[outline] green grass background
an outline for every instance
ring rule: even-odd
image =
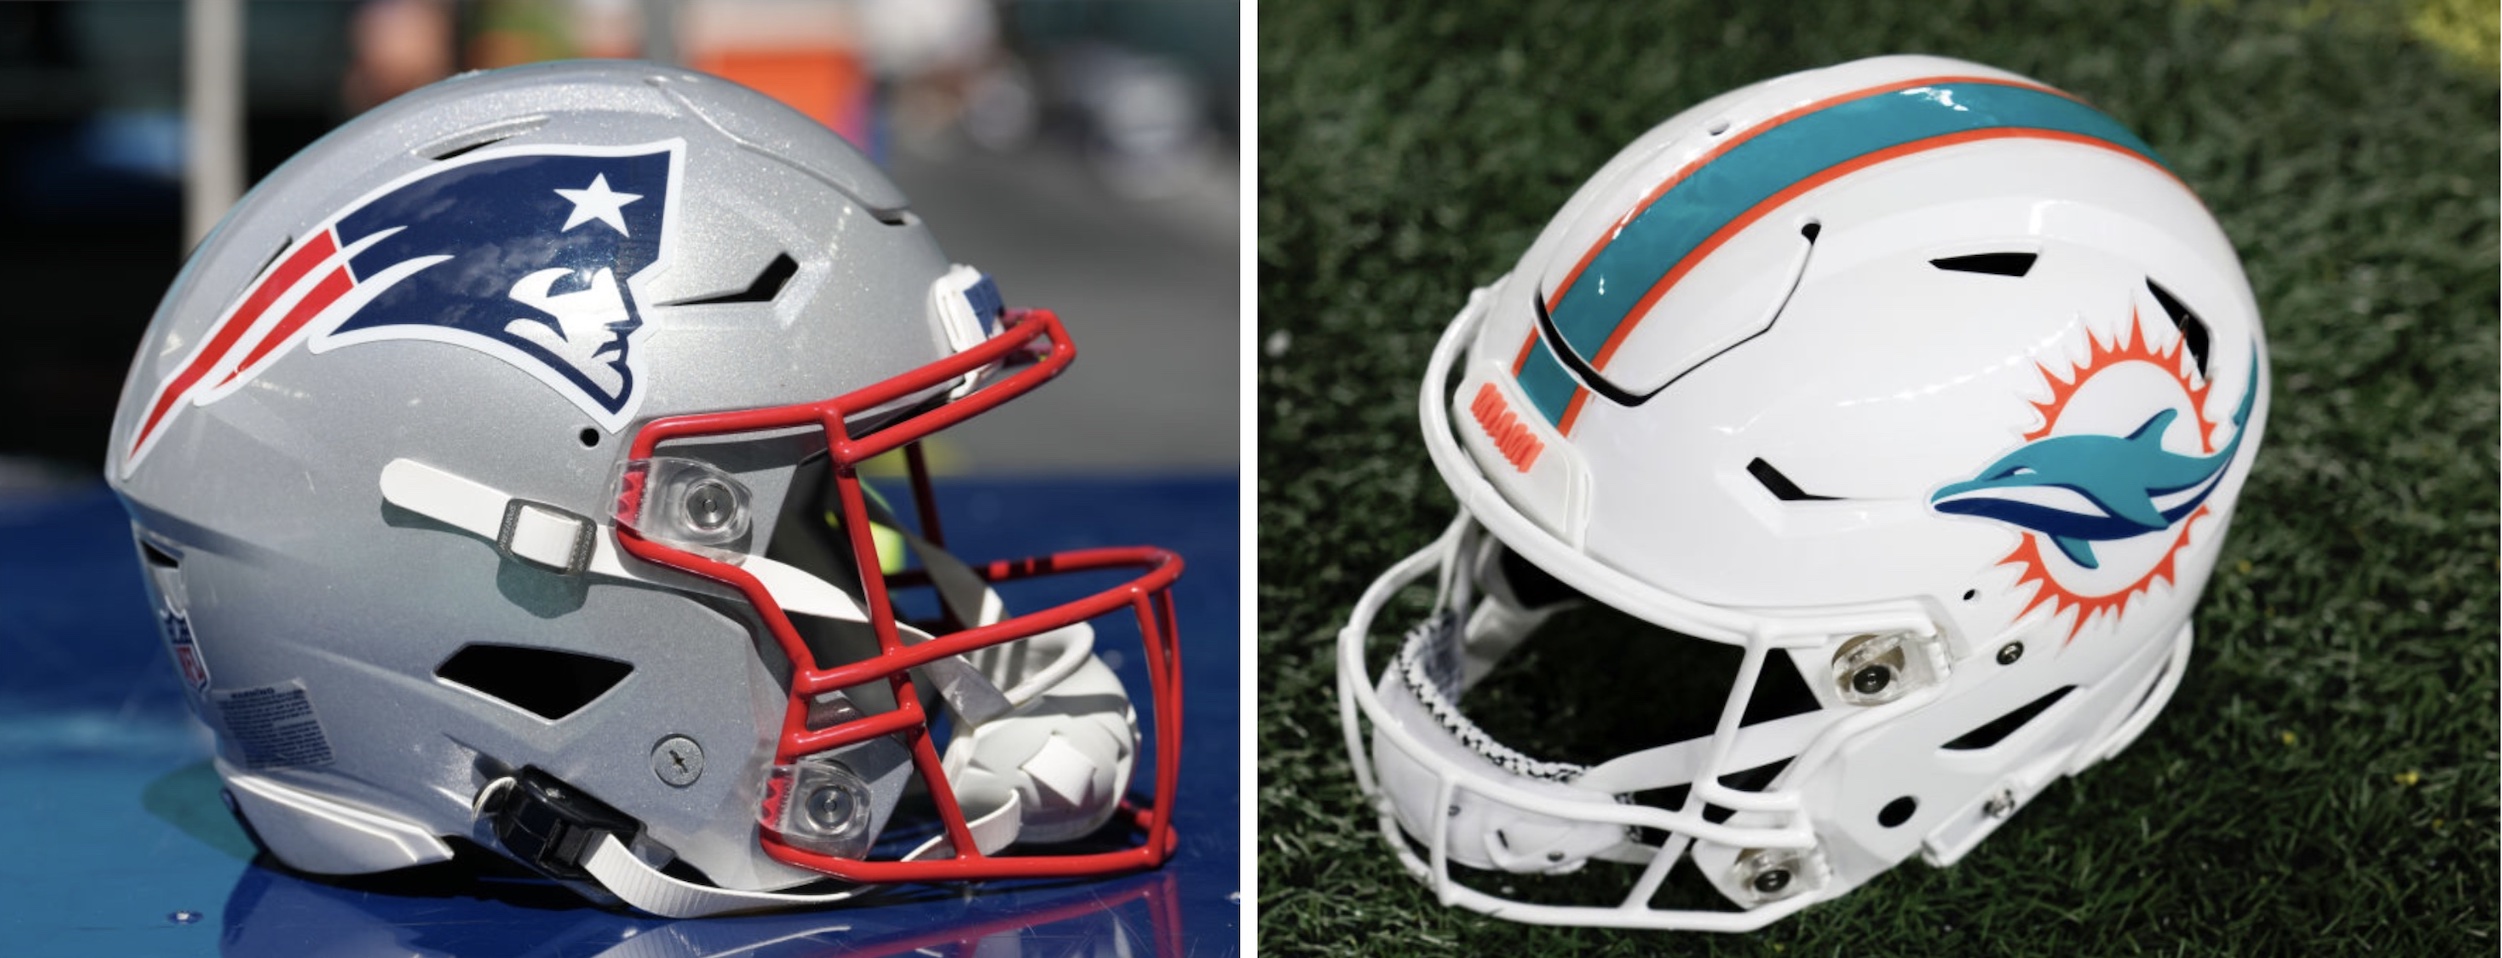
[[[1270,2],[1259,13],[1259,939],[1267,953],[1423,954],[2044,955],[2493,954],[2497,904],[2497,108],[2493,3],[2415,2],[1692,3]],[[2277,383],[2268,438],[2203,608],[2194,668],[2153,730],[2113,761],[2053,787],[1955,869],[1909,862],[1857,892],[1750,935],[1721,936],[1533,928],[1442,908],[1397,866],[1357,798],[1335,716],[1331,636],[1366,583],[1439,530],[1454,508],[1418,441],[1413,395],[1432,342],[1471,288],[1503,273],[1582,178],[1651,124],[1715,92],[1781,73],[1891,51],[1946,54],[2013,69],[2079,94],[2139,131],[2199,190],[2238,245],[2267,322]],[[1535,717],[1560,704],[1601,725],[1637,690],[1560,703],[1527,686],[1479,707]],[[1573,661],[1533,645],[1534,663],[1606,683],[1640,671]]]

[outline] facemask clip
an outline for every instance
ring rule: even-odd
[[[872,844],[873,796],[868,782],[843,763],[827,756],[811,755],[773,769],[769,785],[764,824],[793,847],[830,856],[853,859],[865,858]]]
[[[1842,701],[1851,705],[1874,706],[1893,702],[1915,691],[1941,684],[1947,674],[1944,651],[1938,636],[1901,631],[1860,635],[1845,642],[1834,657],[1829,675]]]
[[[737,550],[752,528],[751,493],[745,485],[729,473],[701,460],[661,456],[624,463],[614,483],[616,523],[649,539],[733,563],[744,556]]]

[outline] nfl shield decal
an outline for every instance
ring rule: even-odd
[[[173,662],[186,686],[195,699],[206,694],[210,681],[207,665],[201,656],[187,614],[169,607],[160,610],[159,622]]]

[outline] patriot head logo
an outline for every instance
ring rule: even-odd
[[[2040,367],[2051,397],[2033,404],[2041,419],[2022,444],[1979,469],[1970,479],[1946,484],[1931,494],[1931,508],[1944,514],[1973,516],[2012,525],[2022,533],[2018,547],[2000,562],[2023,570],[2018,583],[2037,587],[2021,615],[2048,603],[2054,615],[2075,611],[2070,640],[2097,616],[2123,614],[2129,599],[2173,578],[2175,555],[2188,545],[2193,525],[2210,513],[2205,504],[2238,454],[2257,393],[2258,370],[2255,350],[2242,396],[2230,417],[2230,437],[2218,447],[2219,426],[2206,409],[2212,383],[2199,374],[2178,339],[2160,352],[2145,341],[2133,314],[2125,338],[2108,343],[2090,337],[2090,355],[2062,376]],[[2149,407],[2144,397],[2167,393],[2179,398]]]
[[[631,420],[642,394],[643,288],[670,263],[683,141],[672,140],[626,147],[536,146],[475,152],[417,170],[357,200],[287,247],[231,304],[151,397],[123,451],[122,474],[128,475],[187,406],[205,406],[231,394],[301,342],[316,354],[345,346],[390,339],[430,340],[477,349],[521,369],[572,402],[611,434]]]

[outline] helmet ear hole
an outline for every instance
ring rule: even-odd
[[[599,442],[600,434],[596,428],[586,426],[579,431],[578,438],[582,446],[586,448],[596,448]]]

